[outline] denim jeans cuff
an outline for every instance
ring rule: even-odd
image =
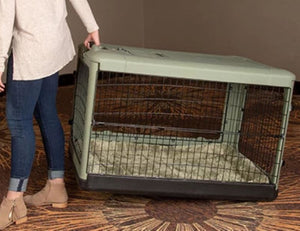
[[[26,191],[28,182],[28,178],[23,179],[15,178],[10,178],[9,187],[9,191],[24,192]]]
[[[48,179],[63,178],[64,178],[64,170],[48,170]]]

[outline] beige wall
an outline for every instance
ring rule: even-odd
[[[199,52],[221,54],[231,54],[245,56],[270,65],[287,69],[295,73],[300,81],[300,13],[299,15],[300,4],[300,0],[144,0],[144,6],[145,28],[145,46],[147,47]]]
[[[294,0],[89,0],[100,27],[102,42],[108,43],[187,51],[231,55],[238,55],[245,56],[270,65],[287,69],[295,73],[300,81],[300,0]],[[84,40],[86,33],[85,29],[69,3],[69,15],[68,19],[75,45]],[[75,68],[75,60],[61,72],[62,73],[71,73]]]
[[[125,45],[144,46],[144,28],[143,5],[143,0],[88,0],[93,11],[100,28],[101,42]],[[79,18],[72,7],[68,0],[67,0],[68,12],[69,14],[67,19],[69,24],[76,49],[78,44],[84,41],[87,34],[86,30]],[[74,60],[63,69],[59,74],[71,73],[76,69],[76,57]]]

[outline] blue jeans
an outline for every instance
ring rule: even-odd
[[[6,117],[11,136],[11,175],[9,187],[9,191],[15,191],[22,192],[26,191],[28,179],[31,171],[35,153],[35,136],[33,128],[33,116],[35,117],[39,125],[42,136],[48,164],[48,176],[50,179],[59,178],[63,178],[64,174],[64,133],[59,119],[57,114],[56,105],[56,98],[58,86],[58,72],[42,79],[26,81],[13,80],[13,54],[8,58],[7,79],[6,89],[7,91],[6,106]]]

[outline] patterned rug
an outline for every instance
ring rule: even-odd
[[[68,142],[70,134],[70,127],[68,122],[71,117],[73,92],[73,85],[59,88],[58,103],[59,115],[64,128],[66,140],[66,184],[70,199],[68,209],[56,209],[49,206],[38,208],[28,208],[28,215],[29,219],[27,223],[16,226],[12,226],[6,230],[107,230],[111,231],[118,230],[130,230],[189,231],[230,231],[244,231],[248,230],[271,231],[300,230],[300,138],[300,95],[294,96],[293,103],[293,110],[291,114],[284,157],[285,165],[282,169],[278,198],[272,202],[243,202],[181,199],[137,196],[115,195],[110,193],[86,191],[80,190],[76,182],[74,168],[68,152]],[[10,139],[5,119],[5,97],[0,97],[0,194],[1,198],[5,195],[9,179],[10,163]],[[37,143],[36,156],[28,187],[28,193],[34,193],[43,187],[46,181],[47,174],[46,167],[46,160],[37,124],[35,122],[35,128]]]

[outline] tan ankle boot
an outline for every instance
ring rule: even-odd
[[[56,208],[66,208],[67,206],[68,197],[66,189],[64,183],[52,183],[48,180],[45,187],[40,191],[37,193],[33,195],[28,195],[24,197],[24,200],[27,206],[34,206],[51,205]]]
[[[20,197],[14,200],[10,200],[4,197],[2,202],[0,206],[0,230],[2,230],[14,223],[18,224],[17,225],[27,221],[27,209],[24,203],[23,196]]]

